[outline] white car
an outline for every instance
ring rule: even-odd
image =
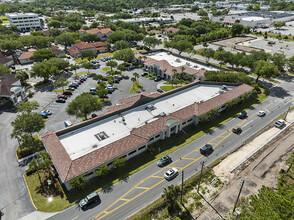
[[[266,113],[265,111],[259,111],[257,115],[257,116],[262,117],[263,117],[267,114]]]
[[[178,170],[176,168],[172,168],[170,169],[164,174],[164,178],[167,180],[171,180],[172,179],[178,175]]]
[[[49,110],[45,110],[40,113],[46,113],[48,115],[52,115],[52,112]]]
[[[275,127],[280,128],[284,126],[285,125],[285,121],[281,119],[275,122]]]

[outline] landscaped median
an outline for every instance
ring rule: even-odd
[[[130,94],[133,93],[137,92],[142,88],[142,84],[136,81],[132,84],[131,88],[129,92]]]
[[[33,202],[39,211],[53,212],[62,210],[76,203],[90,193],[96,191],[101,191],[101,190],[111,186],[120,181],[154,163],[162,157],[170,154],[208,133],[212,130],[222,125],[232,119],[238,113],[262,101],[267,97],[262,89],[262,93],[257,96],[253,96],[248,100],[240,102],[232,108],[223,114],[219,115],[213,120],[209,122],[205,121],[199,128],[195,129],[194,124],[185,128],[185,133],[177,134],[165,140],[159,141],[149,146],[147,151],[138,156],[131,159],[125,162],[125,166],[121,168],[112,170],[110,174],[102,178],[100,177],[96,177],[87,182],[84,186],[83,190],[77,190],[75,189],[69,192],[64,192],[63,198],[60,194],[61,193],[60,189],[51,192],[45,196],[40,193],[40,184],[37,173],[34,173],[28,176],[25,176]],[[56,177],[56,181],[55,184],[58,185]],[[158,152],[159,146],[160,148],[160,152]],[[48,200],[48,198],[52,198],[52,200]]]

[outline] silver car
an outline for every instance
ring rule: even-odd
[[[171,180],[172,179],[178,175],[178,170],[176,168],[172,168],[170,169],[164,174],[164,178],[167,180]]]

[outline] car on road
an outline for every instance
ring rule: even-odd
[[[48,117],[47,113],[43,112],[42,113],[41,111],[40,116],[46,119],[47,117],[48,119]]]
[[[65,103],[67,101],[65,99],[61,98],[60,98],[55,101],[58,103]]]
[[[266,113],[265,111],[259,111],[257,115],[257,116],[262,117],[263,117],[267,114]]]
[[[276,126],[274,127],[280,128],[284,126],[285,125],[285,121],[281,119],[277,121],[276,121],[274,125]]]
[[[89,204],[96,202],[99,200],[100,200],[99,194],[96,192],[94,192],[88,195],[83,199],[79,202],[79,207],[82,209],[86,208]]]
[[[64,90],[63,95],[68,96],[72,95],[72,92],[70,91],[65,91]]]
[[[66,101],[67,97],[66,95],[58,95],[58,99],[61,98],[65,99]]]
[[[158,77],[153,80],[156,82],[158,82],[162,80],[161,77]]]
[[[171,157],[167,156],[166,156],[162,157],[162,158],[158,160],[156,164],[158,165],[156,166],[162,167],[166,165],[167,164],[171,163],[172,161]]]
[[[163,93],[165,92],[161,89],[157,89],[158,92]]]
[[[173,168],[169,169],[169,170],[165,172],[164,177],[166,180],[170,180],[174,178],[178,175],[178,170],[176,168]]]
[[[40,113],[46,113],[48,115],[52,115],[52,112],[51,111],[47,109],[48,110],[44,110]]]
[[[247,112],[246,111],[242,111],[237,117],[241,119],[243,119],[247,117]]]
[[[208,144],[205,144],[200,150],[200,152],[202,155],[206,155],[213,149],[212,145]]]
[[[236,134],[240,134],[242,131],[242,129],[238,126],[237,126],[233,128],[232,131],[232,132]]]

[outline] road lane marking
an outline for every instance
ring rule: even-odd
[[[138,189],[150,189],[150,187],[144,187],[143,187],[138,186],[134,188]]]
[[[181,157],[181,159],[191,160],[196,161],[198,159],[194,158]]]
[[[100,219],[113,212],[131,201],[135,199],[139,196],[153,188],[158,185],[164,181],[165,181],[164,178],[160,176],[154,176],[154,174],[156,174],[162,171],[163,171],[164,168],[163,168],[158,171],[142,180],[138,183],[122,196],[110,205],[101,213],[97,215],[94,219]],[[134,189],[143,182],[152,177],[164,179],[155,184],[153,186],[137,195],[114,209],[110,211],[106,214],[100,217],[98,216],[101,214],[106,211],[107,212],[106,210],[110,208],[114,205],[122,198]],[[211,141],[215,140],[215,139],[220,137],[224,135],[224,134],[228,134],[224,137],[222,137],[222,140],[218,142],[213,147],[214,148],[218,147],[217,146],[231,135],[233,134],[231,131],[232,128],[227,130],[218,136],[212,139]],[[192,159],[192,162],[191,162],[182,168],[180,170],[184,169],[197,161],[204,157],[202,154],[201,156],[196,159]],[[205,144],[197,148],[191,152],[183,156],[182,158],[184,158],[194,152],[198,151],[201,147],[205,145]],[[236,125],[237,126],[241,126],[247,122],[247,120],[242,120],[241,122]],[[272,102],[262,108],[264,109],[273,104]],[[251,118],[257,114],[257,112],[247,118]],[[172,163],[173,164],[174,164],[180,160],[180,159],[177,160]]]
[[[120,198],[120,200],[129,202],[130,200],[131,199]]]

